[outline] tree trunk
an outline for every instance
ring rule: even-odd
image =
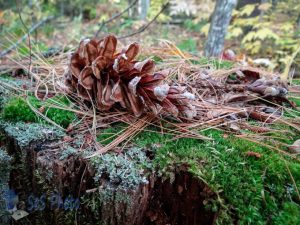
[[[237,4],[236,8],[239,9],[245,6],[245,5],[252,4],[258,4],[262,1],[260,0],[239,0]]]
[[[138,4],[134,4],[128,11],[128,16],[131,18],[136,18],[136,17],[138,14]],[[128,5],[130,5],[136,0],[128,0]]]
[[[263,10],[260,11],[259,22],[263,22],[262,21],[265,11]],[[261,0],[261,4],[260,2],[261,5],[269,2],[267,1],[269,0]]]
[[[211,24],[207,41],[205,45],[205,56],[210,57],[212,56],[217,57],[220,55],[223,49],[224,45],[224,41],[228,26],[231,19],[231,15],[233,10],[236,6],[237,0],[217,0],[213,15]]]
[[[300,37],[300,14],[299,14],[297,19],[296,32],[297,36],[295,37]]]
[[[141,20],[145,20],[147,16],[148,10],[150,6],[150,0],[139,0],[139,19]]]

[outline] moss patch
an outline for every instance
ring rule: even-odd
[[[234,63],[233,61],[223,60],[213,59],[209,59],[205,57],[201,57],[203,58],[200,58],[198,62],[195,63],[197,64],[204,65],[208,65],[212,66],[213,69],[229,69],[233,67]]]
[[[300,186],[300,163],[291,160],[280,155],[272,150],[260,146],[252,142],[236,138],[232,136],[224,137],[223,132],[216,130],[208,130],[204,134],[211,137],[215,140],[203,142],[203,141],[192,139],[181,139],[172,141],[170,136],[152,132],[143,132],[136,137],[134,141],[139,147],[161,146],[156,151],[154,161],[154,165],[159,168],[159,173],[163,176],[174,177],[175,168],[183,164],[188,166],[190,172],[209,185],[219,196],[219,201],[206,205],[212,210],[219,211],[219,215],[218,224],[233,224],[238,220],[240,224],[283,224],[282,221],[286,224],[296,224],[300,223],[299,212],[300,208],[297,193],[286,166],[284,159],[286,161],[289,169],[294,178],[299,190]],[[259,153],[262,157],[247,156],[248,151]],[[287,142],[292,142],[297,136],[297,134],[292,138]]]
[[[117,137],[126,129],[127,125],[124,123],[116,123],[114,126],[107,128],[101,131],[99,135],[97,137],[97,141],[99,141],[102,145],[106,145],[110,143]]]
[[[65,128],[72,122],[76,119],[75,113],[70,111],[55,108],[50,106],[52,104],[56,104],[64,107],[68,107],[70,105],[70,101],[64,96],[57,96],[50,98],[45,101],[41,101],[36,98],[32,96],[28,96],[28,101],[34,108],[39,109],[43,108],[43,112],[45,116],[46,116],[53,121],[58,124]],[[3,108],[2,115],[3,119],[11,121],[36,122],[45,123],[43,119],[37,116],[32,110],[25,99],[21,97],[14,97],[7,101]]]

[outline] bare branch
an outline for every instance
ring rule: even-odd
[[[32,54],[31,39],[30,34],[28,28],[23,20],[23,19],[21,15],[21,11],[19,5],[19,1],[16,1],[16,6],[17,4],[19,18],[22,24],[25,28],[27,33],[28,39],[29,52],[29,59],[30,57],[28,68],[28,73],[29,75],[31,70]]]
[[[118,39],[123,39],[134,36],[135,35],[143,32],[154,22],[155,22],[159,15],[168,7],[169,3],[168,1],[167,3],[163,5],[161,9],[151,21],[145,25],[141,27],[136,31],[132,33],[122,36],[118,37]]]
[[[138,1],[139,0],[136,0],[130,4],[127,8],[120,12],[116,14],[107,20],[102,22],[102,23],[99,24],[100,27],[95,35],[96,39],[99,35],[99,34],[105,25],[109,23],[115,19],[116,19],[125,13],[133,7]]]
[[[1,52],[0,54],[0,58],[3,57],[19,46],[23,41],[25,41],[27,36],[34,31],[43,25],[47,22],[55,18],[53,17],[55,16],[51,16],[47,17],[31,27],[27,33],[14,44],[7,49]]]

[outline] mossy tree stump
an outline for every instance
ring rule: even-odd
[[[29,221],[38,224],[89,224],[105,224],[109,225],[126,224],[190,224],[211,224],[214,218],[214,214],[204,210],[203,199],[214,197],[211,191],[205,188],[204,184],[186,172],[179,171],[172,184],[167,180],[163,180],[155,176],[155,170],[148,155],[147,149],[132,147],[122,153],[111,152],[88,161],[84,158],[87,152],[78,152],[82,140],[80,135],[74,142],[79,146],[70,145],[62,141],[64,133],[48,126],[37,124],[13,123],[3,123],[1,127],[2,131],[5,135],[6,151],[12,158],[12,170],[10,174],[10,186],[19,196],[18,208],[26,210],[30,209]],[[80,203],[79,208],[66,207],[66,200],[77,199]],[[60,198],[58,204],[53,204],[53,196]],[[32,204],[39,200],[36,205]]]

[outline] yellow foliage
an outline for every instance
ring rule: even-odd
[[[260,52],[262,44],[260,40],[255,40],[257,41],[247,43],[245,46],[244,46],[247,51],[248,52],[253,55],[258,54]]]
[[[280,29],[284,32],[289,32],[294,29],[294,25],[290,22],[287,22],[283,24],[280,26]]]
[[[258,17],[248,18],[241,18],[239,17],[235,19],[233,25],[231,26],[238,26],[242,27],[251,26],[251,27],[256,24],[258,24],[259,20],[259,18]]]
[[[239,11],[235,10],[233,14],[233,22],[229,27],[227,38],[234,38],[241,37],[241,47],[246,51],[248,55],[257,55],[254,57],[265,57],[270,59],[274,64],[278,68],[287,70],[292,61],[291,59],[295,52],[298,54],[300,43],[296,36],[297,19],[299,15],[300,5],[300,0],[287,0],[285,1],[279,1],[278,4],[273,7],[271,3],[255,4],[249,4],[245,6]],[[255,16],[251,16],[256,8],[265,13]]]
[[[250,16],[253,12],[255,9],[257,5],[258,4],[247,4],[249,5],[245,5],[241,10],[239,13],[239,15],[244,16]]]
[[[243,29],[240,27],[229,27],[227,35],[227,38],[233,38],[241,36],[243,33]]]
[[[287,57],[287,59],[285,63],[285,68],[283,73],[281,77],[284,80],[288,79],[289,74],[291,66],[299,52],[300,52],[300,43],[297,49],[292,55]]]
[[[202,28],[201,27],[200,33],[205,34],[203,35],[208,36],[210,25],[210,23],[205,24]]]
[[[266,27],[260,29],[255,32],[255,39],[265,40],[266,39],[272,39],[276,40],[279,39],[279,36],[276,34],[270,29]]]
[[[262,3],[264,4],[260,4],[258,7],[258,8],[260,11],[264,11],[264,12],[269,10],[272,6],[272,4],[270,3]]]
[[[167,0],[151,0],[150,5],[150,9],[148,11],[148,16],[147,14],[148,19],[153,19],[158,13],[161,10],[162,6],[168,2]],[[170,20],[171,19],[170,16],[167,15],[163,13],[162,13],[158,16],[157,21],[161,22],[165,22]]]

